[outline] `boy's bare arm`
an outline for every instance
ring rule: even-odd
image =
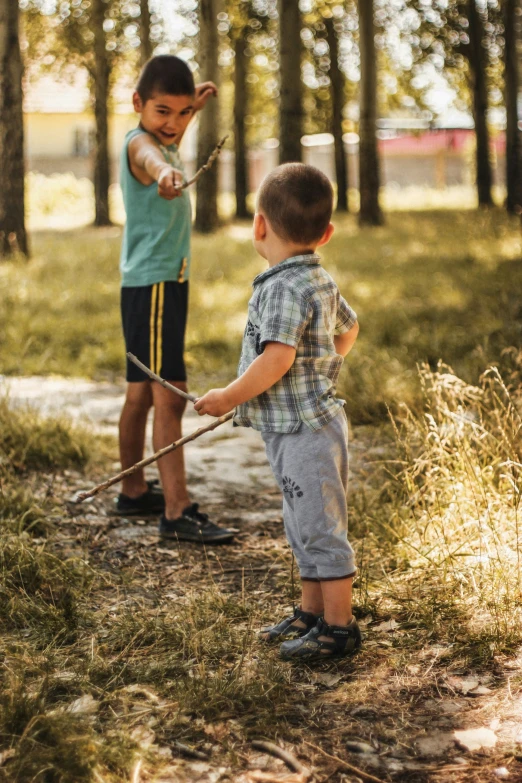
[[[180,188],[183,183],[183,173],[167,163],[157,143],[147,134],[141,134],[130,141],[128,149],[129,163],[132,174],[142,185],[151,185],[154,181],[158,182],[158,194],[169,201],[181,194]]]
[[[334,336],[334,343],[336,352],[340,355],[344,357],[347,355],[353,346],[357,338],[359,331],[359,325],[357,321],[348,332]]]
[[[267,342],[263,352],[248,368],[245,373],[224,389],[213,389],[208,392],[196,402],[195,409],[200,415],[207,414],[215,416],[221,416],[243,403],[267,390],[283,377],[293,364],[296,356],[296,349],[284,344],[276,342]]]
[[[192,110],[193,110],[192,118],[195,116],[197,112],[203,109],[210,97],[217,97],[218,93],[218,89],[214,83],[209,81],[196,85],[195,90],[195,97]],[[175,141],[176,145],[179,145],[187,128],[184,128],[183,131],[176,136]]]

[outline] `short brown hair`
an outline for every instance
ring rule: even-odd
[[[144,104],[156,93],[166,94],[176,96],[188,96],[192,97],[195,93],[195,87],[193,75],[187,63],[174,55],[158,55],[147,61],[141,72],[136,89]]]
[[[333,193],[332,186],[327,176],[314,166],[300,163],[288,163],[279,166],[266,176],[261,185],[258,196],[258,208],[265,216],[276,234],[282,239],[295,243],[312,244],[320,240],[329,225],[333,207]]]

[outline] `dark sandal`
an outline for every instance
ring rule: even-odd
[[[302,610],[298,607],[296,607],[292,616],[284,619],[275,625],[264,628],[259,632],[259,638],[263,641],[272,641],[276,639],[287,639],[300,637],[308,633],[317,623],[319,616]],[[299,620],[305,624],[304,629],[294,625],[295,620]],[[265,637],[268,633],[268,638]]]
[[[319,618],[314,628],[300,638],[283,642],[280,648],[280,654],[282,658],[308,661],[313,659],[337,657],[342,657],[352,654],[361,646],[362,638],[360,630],[354,617],[348,626],[330,626],[323,619]],[[320,636],[332,637],[333,641],[319,641]]]

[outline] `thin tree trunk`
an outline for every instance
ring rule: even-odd
[[[493,202],[491,193],[492,183],[492,177],[489,147],[489,132],[487,123],[488,97],[486,79],[486,51],[483,45],[484,34],[482,21],[477,9],[476,0],[469,0],[468,7],[469,33],[470,40],[469,51],[469,60],[472,84],[473,104],[473,113],[476,137],[476,174],[478,201],[479,206],[492,206]]]
[[[301,71],[301,16],[298,0],[278,0],[280,40],[280,133],[279,162],[302,161],[301,139],[303,128],[302,88]]]
[[[346,158],[344,147],[342,126],[344,102],[344,77],[339,65],[338,56],[338,46],[337,35],[333,18],[325,18],[325,23],[330,54],[330,73],[332,108],[332,131],[334,138],[335,165],[337,188],[337,212],[349,212],[348,197],[348,176]]]
[[[199,68],[201,81],[212,80],[216,82],[219,72],[218,65],[218,35],[217,28],[218,0],[200,0],[199,21]],[[218,193],[218,165],[214,165],[204,176],[198,180],[196,187],[196,206],[195,229],[203,233],[209,233],[215,230],[219,224],[217,197]],[[197,164],[198,168],[205,163],[210,153],[218,143],[219,125],[218,102],[211,99],[199,116],[198,147]]]
[[[94,35],[94,78],[92,86],[93,95],[96,132],[96,142],[94,166],[95,216],[94,225],[99,227],[110,225],[109,205],[110,163],[108,145],[108,104],[110,68],[105,46],[105,37],[103,26],[106,5],[103,0],[93,0],[92,13],[92,27]]]
[[[373,0],[358,0],[360,58],[361,62],[360,109],[359,132],[359,176],[360,202],[359,223],[370,225],[379,225],[383,223],[383,217],[379,202],[380,175],[376,131],[377,109],[377,81],[374,22],[374,7]]]
[[[234,45],[235,53],[235,80],[234,103],[234,128],[235,150],[235,180],[236,202],[236,218],[245,218],[249,216],[246,201],[248,190],[248,178],[247,155],[245,133],[245,118],[247,102],[246,73],[246,57],[245,53],[246,45],[246,31],[242,30],[235,41]]]
[[[24,182],[24,154],[22,73],[23,67],[19,42],[19,12],[18,3],[13,0],[0,0],[0,255],[8,255],[17,250],[28,256],[28,239],[25,227]]]
[[[149,0],[140,0],[140,63],[142,67],[152,56],[152,43],[150,37],[150,17]]]
[[[506,122],[506,207],[509,212],[516,213],[522,206],[522,150],[521,133],[518,127],[518,120],[517,101],[519,89],[519,79],[517,45],[517,27],[518,21],[517,14],[518,0],[505,0],[504,14],[505,40],[505,86]]]

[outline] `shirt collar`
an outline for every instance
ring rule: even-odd
[[[307,253],[309,254],[296,255],[288,258],[256,276],[253,281],[254,286],[272,276],[291,267],[308,266],[316,266],[320,264],[321,259],[319,255],[315,253]]]

